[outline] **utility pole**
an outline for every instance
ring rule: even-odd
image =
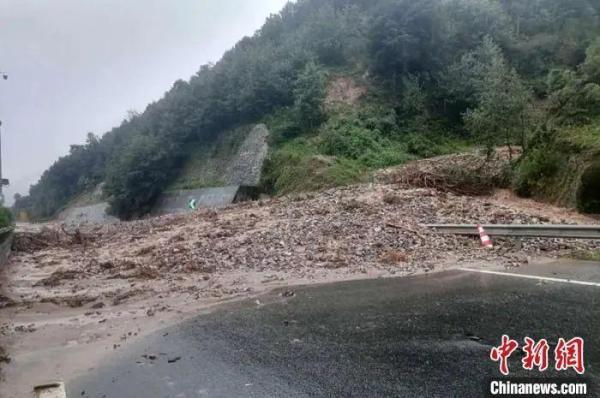
[[[1,136],[1,131],[0,134],[0,206],[4,205],[5,198],[3,192],[3,186],[9,184],[8,180],[3,178],[2,175],[2,157]],[[2,124],[0,120],[0,128]]]
[[[1,182],[2,180],[2,155],[1,136],[1,131],[0,129],[0,205],[3,205],[4,203],[4,199],[3,188],[4,184]],[[0,119],[0,128],[1,128],[2,122]]]
[[[0,205],[4,205],[5,200],[3,192],[3,188],[5,185],[9,185],[9,180],[4,178],[3,179],[2,168],[2,156],[1,135],[1,130],[0,133]],[[3,80],[8,80],[8,76],[6,73],[0,72],[2,76]],[[2,123],[1,119],[0,122],[0,126],[1,128]]]

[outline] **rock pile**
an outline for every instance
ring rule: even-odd
[[[555,256],[574,250],[600,250],[599,242],[555,239],[496,239],[494,251],[482,250],[477,238],[439,235],[421,225],[431,223],[541,224],[555,221],[535,213],[505,205],[491,198],[463,196],[430,188],[398,189],[397,185],[377,183],[350,187],[232,206],[218,211],[200,210],[193,214],[163,217],[135,222],[101,226],[79,231],[44,230],[40,234],[17,240],[18,251],[13,258],[13,262],[32,263],[43,269],[48,264],[59,263],[52,274],[37,284],[45,295],[49,289],[56,289],[63,295],[67,291],[84,291],[88,283],[103,287],[103,295],[110,298],[109,287],[117,285],[121,293],[155,290],[157,282],[164,281],[173,291],[192,290],[201,285],[225,295],[244,291],[244,275],[260,275],[264,281],[320,280],[323,273],[345,275],[405,275],[428,271],[448,264],[491,262],[513,266],[524,263],[532,256]],[[197,281],[185,286],[182,281],[192,280]]]

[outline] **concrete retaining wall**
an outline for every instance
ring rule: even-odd
[[[189,204],[190,200],[195,199],[198,207],[206,207],[211,208],[222,207],[227,205],[233,203],[238,190],[238,186],[227,186],[229,187],[205,188],[193,190],[183,190],[173,193],[163,194],[156,206],[154,214],[164,214],[183,213],[191,211]]]
[[[218,208],[227,206],[233,203],[251,200],[258,199],[259,193],[258,188],[241,186],[228,186],[224,187],[205,188],[193,190],[183,190],[162,195],[153,213],[157,215],[184,213],[192,211],[189,206],[190,200],[195,199],[197,208]]]

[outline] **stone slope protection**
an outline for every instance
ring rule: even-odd
[[[190,204],[193,200],[195,207],[222,207],[233,203],[257,198],[263,164],[268,152],[267,138],[269,133],[265,124],[258,124],[246,136],[236,153],[227,163],[226,169],[222,170],[217,169],[218,162],[212,163],[214,170],[207,170],[213,177],[214,181],[221,183],[221,186],[212,186],[195,189],[185,189],[165,193],[159,200],[154,212],[156,214],[182,213],[191,210]],[[203,169],[203,173],[208,172]],[[210,181],[204,183],[210,184]]]

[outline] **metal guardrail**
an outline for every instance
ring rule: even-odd
[[[482,225],[486,232],[491,236],[537,237],[556,238],[591,239],[600,239],[600,225],[491,225]],[[479,235],[476,225],[458,224],[433,224],[424,226],[428,228],[434,229],[438,232],[444,234],[467,235]]]

